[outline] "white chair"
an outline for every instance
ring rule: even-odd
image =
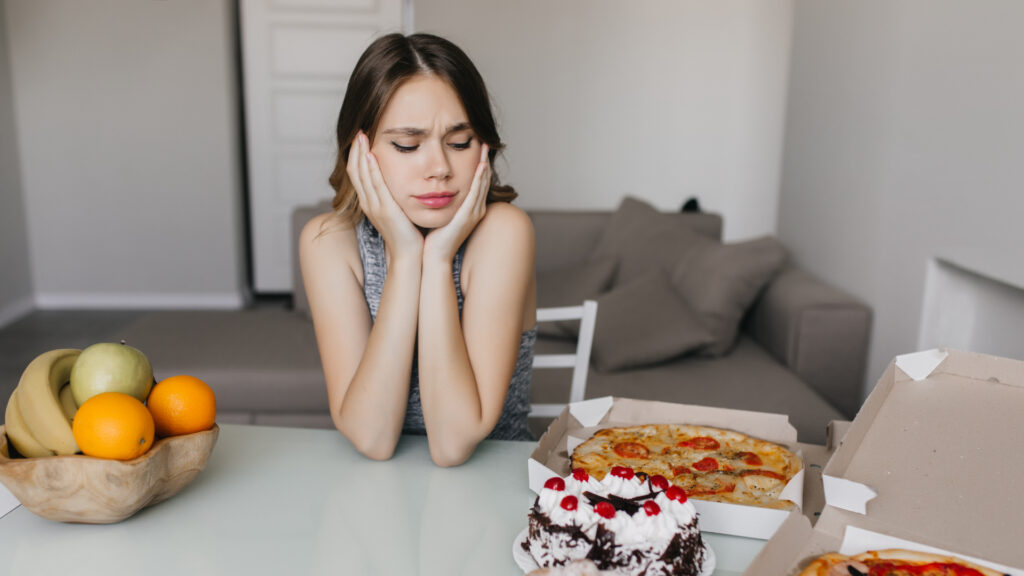
[[[596,301],[586,300],[579,306],[537,309],[537,323],[580,319],[580,327],[575,354],[539,354],[534,356],[533,368],[573,368],[569,403],[582,401],[584,397],[598,306]],[[566,404],[531,404],[530,417],[557,417],[562,411]]]

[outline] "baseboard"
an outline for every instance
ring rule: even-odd
[[[27,296],[6,304],[0,307],[0,327],[4,327],[32,311],[35,307],[35,301],[31,296]]]
[[[224,292],[220,293],[197,293],[193,294],[181,293],[41,293],[36,295],[35,304],[41,309],[200,309],[239,309],[244,307],[245,301],[243,294],[234,292]]]

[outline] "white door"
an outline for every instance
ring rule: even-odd
[[[241,0],[240,9],[249,186],[250,235],[255,293],[290,292],[292,287],[291,213],[294,207],[330,199],[334,194],[327,181],[337,156],[334,130],[348,77],[363,50],[379,35],[402,30],[403,0]]]

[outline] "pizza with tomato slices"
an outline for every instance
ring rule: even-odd
[[[626,427],[608,428],[600,430],[574,450],[571,459],[571,469],[581,468],[600,481],[614,466],[626,466],[650,476],[660,475],[685,490],[688,496],[697,499],[784,509],[794,508],[795,503],[778,498],[784,487],[803,467],[800,457],[782,446],[733,431],[703,426],[675,424],[652,424]]]
[[[869,551],[852,557],[836,553],[825,554],[816,558],[801,572],[799,576],[1004,576],[1003,573],[956,558],[908,550],[891,549],[879,551]]]

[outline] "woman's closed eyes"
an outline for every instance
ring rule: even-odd
[[[391,144],[398,152],[405,153],[409,153],[413,152],[419,148],[419,144],[407,145],[403,145],[393,140]],[[459,150],[460,151],[469,149],[473,139],[472,135],[468,139],[463,142],[448,142],[448,146],[455,150]]]

